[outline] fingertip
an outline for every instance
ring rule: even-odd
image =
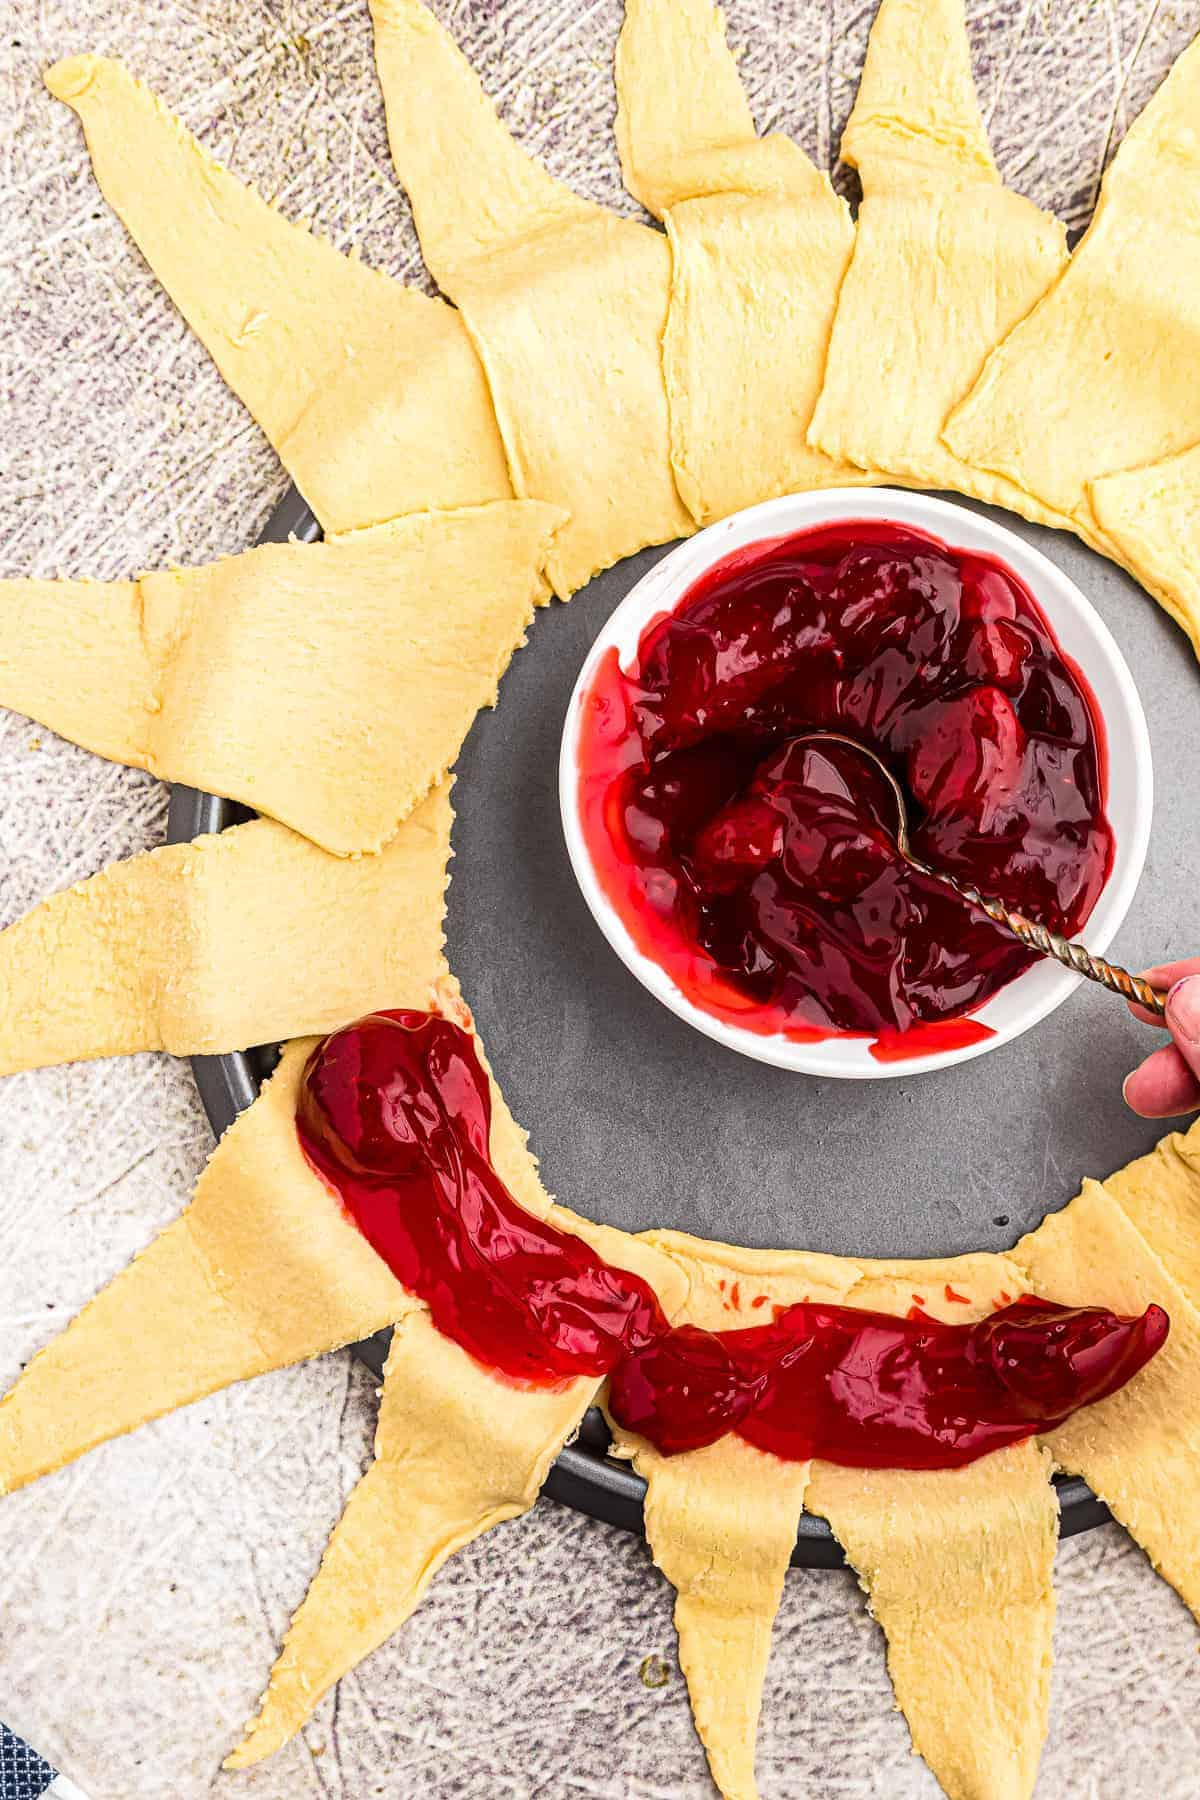
[[[1155,1051],[1126,1077],[1122,1087],[1123,1098],[1132,1111],[1146,1118],[1170,1118],[1200,1109],[1200,1083],[1174,1044]]]
[[[1190,973],[1176,979],[1167,990],[1165,1004],[1168,1015],[1176,1017],[1183,1028],[1195,1031],[1200,1037],[1200,975]]]
[[[1138,971],[1139,978],[1164,995],[1168,994],[1188,977],[1200,974],[1200,958],[1193,957],[1159,964]],[[1131,1000],[1127,1002],[1128,1010],[1139,1022],[1166,1029],[1166,1020],[1161,1014],[1150,1011]]]

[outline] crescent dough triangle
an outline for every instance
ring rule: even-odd
[[[1105,1179],[1102,1185],[1186,1295],[1192,1306],[1200,1310],[1200,1121],[1184,1133],[1172,1133],[1161,1139],[1152,1151]]]
[[[294,1126],[296,1095],[312,1040],[293,1044],[254,1104],[236,1120],[213,1153],[188,1208],[91,1302],[27,1367],[0,1407],[0,1492],[10,1491],[77,1458],[92,1447],[239,1380],[328,1351],[389,1324],[414,1305],[303,1158]]]
[[[327,532],[349,530],[424,508],[469,505],[512,495],[486,380],[459,316],[450,306],[404,287],[281,217],[271,205],[212,159],[158,100],[117,61],[81,55],[56,64],[44,78],[52,93],[72,106],[82,121],[99,186],[228,383],[251,411]]]
[[[1088,480],[1087,497],[1100,531],[1113,552],[1189,636],[1196,651],[1200,655],[1200,443],[1179,454],[1145,466]]]
[[[781,135],[757,138],[719,13],[707,0],[628,0],[617,52],[617,137],[626,187],[666,222],[672,255],[672,283],[662,358],[670,408],[672,461],[680,494],[699,525],[784,491],[864,481],[863,471],[810,448],[805,435],[820,388],[836,304],[855,236],[848,209],[799,147]]]
[[[773,1622],[781,1600],[811,1464],[784,1461],[730,1435],[705,1448],[665,1458],[643,1439],[614,1426],[614,1444],[646,1479],[645,1530],[654,1561],[676,1591],[675,1625],[696,1728],[707,1753],[713,1780],[727,1800],[753,1800],[755,1743]],[[710,1330],[758,1324],[771,1317],[755,1299],[785,1305],[805,1297],[842,1302],[859,1277],[858,1265],[839,1258],[747,1252],[669,1232],[650,1232],[645,1237],[679,1264],[688,1277],[688,1295],[680,1317]]]
[[[417,1607],[437,1570],[451,1554],[498,1523],[524,1512],[534,1503],[555,1455],[578,1425],[595,1391],[595,1381],[578,1380],[559,1390],[520,1390],[505,1384],[438,1332],[424,1311],[404,1318],[394,1335],[385,1373],[373,1463],[351,1494],[306,1598],[292,1621],[256,1718],[224,1766],[241,1769],[273,1753],[297,1732],[332,1685],[398,1629]]]
[[[726,194],[761,194],[796,200],[833,195],[827,179],[796,144],[779,132],[759,138],[726,35],[723,14],[707,0],[627,0],[614,61],[618,103],[614,129],[625,188],[655,216],[664,219],[674,207],[696,198]],[[838,202],[838,211],[849,221],[848,211]]]
[[[1047,1728],[1054,1605],[1052,1573],[1059,1517],[1049,1457],[1030,1441],[982,1457],[962,1470],[872,1472],[816,1461],[804,1501],[808,1509],[826,1518],[866,1591],[871,1611],[887,1638],[889,1675],[915,1744],[951,1800],[1029,1800]],[[932,1317],[962,1323],[985,1316],[1027,1286],[1019,1268],[1009,1258],[982,1253],[937,1262],[866,1265],[870,1271],[850,1295],[850,1304],[890,1313],[905,1314],[917,1298]]]
[[[410,197],[426,263],[443,290],[459,305],[487,369],[516,493],[558,503],[572,515],[555,544],[549,567],[555,590],[565,598],[603,568],[641,548],[686,534],[692,527],[672,481],[660,348],[667,307],[671,255],[660,233],[578,198],[515,145],[459,49],[420,0],[372,0],[376,53],[394,165]]]
[[[816,1463],[806,1497],[808,1508],[828,1519],[868,1597],[870,1610],[887,1637],[889,1674],[917,1751],[925,1758],[949,1800],[1030,1800],[1048,1720],[1054,1605],[1052,1574],[1058,1531],[1058,1502],[1050,1481],[1051,1457],[1029,1441],[991,1453],[962,1469],[930,1472],[858,1470]]]
[[[614,60],[618,103],[614,130],[625,188],[651,213],[661,219],[677,204],[701,195],[789,190],[803,184],[806,166],[815,185],[818,173],[799,148],[781,134],[759,139],[733,55],[728,50],[723,14],[707,0],[627,0]]]
[[[714,1778],[727,1800],[754,1800],[754,1743],[770,1636],[802,1506],[827,1518],[871,1595],[872,1609],[889,1639],[889,1673],[916,1744],[949,1794],[1027,1800],[1046,1731],[1053,1604],[1051,1573],[1057,1530],[1057,1502],[1049,1484],[1050,1460],[1032,1442],[984,1458],[964,1471],[870,1473],[822,1463],[788,1464],[729,1436],[704,1450],[663,1458],[642,1440],[617,1429],[616,1442],[647,1478],[646,1530],[656,1562],[676,1587],[680,1658]],[[690,1281],[682,1318],[710,1329],[751,1325],[771,1316],[762,1308],[813,1299],[902,1314],[918,1299],[931,1316],[962,1323],[984,1316],[1028,1286],[1020,1267],[1007,1257],[982,1253],[937,1261],[860,1262],[802,1252],[755,1252],[652,1231],[645,1238],[682,1265]],[[997,1595],[1022,1614],[1021,1629],[987,1636],[978,1623]],[[918,1546],[896,1520],[918,1524]]]
[[[518,1385],[497,1377],[437,1330],[423,1309],[408,1313],[395,1334],[385,1372],[374,1462],[352,1493],[305,1599],[292,1621],[256,1720],[225,1766],[242,1768],[273,1753],[301,1727],[330,1686],[399,1629],[420,1602],[431,1578],[449,1555],[494,1525],[527,1510],[536,1499],[555,1456],[576,1429],[602,1383],[586,1377],[547,1390]],[[687,1284],[674,1264],[638,1238],[589,1222],[551,1204],[543,1194],[540,1208],[555,1226],[579,1232],[611,1262],[639,1274],[654,1287],[669,1316],[679,1307]],[[514,1195],[525,1198],[511,1178],[516,1160],[504,1163],[497,1154],[497,1166]],[[526,1151],[527,1179],[536,1166]]]
[[[705,1448],[668,1458],[645,1446],[635,1458],[635,1467],[646,1478],[645,1531],[654,1561],[676,1591],[674,1622],[696,1730],[706,1750],[714,1783],[727,1800],[755,1800],[754,1758],[763,1685],[770,1655],[772,1626],[782,1598],[811,1464],[780,1460],[731,1435]]]
[[[1064,231],[1057,221],[1002,185],[991,156],[974,91],[961,0],[882,0],[873,26],[859,93],[844,135],[842,158],[860,170],[863,188],[854,253],[841,291],[822,391],[809,430],[809,442],[828,454],[920,484],[960,489],[1047,523],[1064,523],[1048,505],[949,450],[939,437],[948,412],[975,381],[989,351],[1029,311],[1060,271],[1067,257]]]
[[[1200,101],[1200,42],[1186,50],[1127,135],[1104,178],[1094,218],[1061,278],[1042,301],[990,356],[978,383],[948,421],[944,437],[956,454],[1019,485],[1044,505],[1068,517],[1082,535],[1117,553],[1194,635],[1196,618],[1194,577],[1172,558],[1172,534],[1182,527],[1185,556],[1191,531],[1185,515],[1195,500],[1195,461],[1167,470],[1160,494],[1156,476],[1105,491],[1100,479],[1159,462],[1200,442],[1200,220],[1193,201],[1200,160],[1194,121]],[[1141,529],[1121,532],[1130,497],[1152,503],[1143,528],[1152,543],[1160,516],[1168,533],[1161,551],[1151,554],[1143,571]],[[1111,543],[1105,532],[1105,515],[1119,527]]]
[[[1170,1317],[1170,1333],[1163,1347],[1129,1384],[1098,1404],[1085,1408],[1045,1439],[1057,1465],[1082,1476],[1147,1553],[1155,1567],[1200,1618],[1200,1448],[1192,1424],[1200,1404],[1200,1315],[1103,1184],[1088,1180],[1076,1200],[1019,1242],[1013,1253],[1039,1295],[1066,1305],[1105,1305],[1124,1313],[1139,1312],[1152,1302],[1162,1305]]]
[[[879,0],[857,96],[843,135],[841,157],[859,172],[865,196],[893,193],[907,199],[919,192],[939,195],[952,187],[999,186],[999,178],[978,103],[961,0]]]
[[[0,934],[0,1074],[62,1062],[162,1049],[178,1054],[214,1054],[331,1030],[381,1006],[422,1005],[442,971],[442,927],[451,816],[448,781],[430,793],[376,858],[336,859],[274,821],[258,820],[189,843],[161,847],[117,864],[42,903]]]
[[[560,512],[537,503],[510,501],[448,513],[422,513],[321,544],[270,544],[207,567],[149,575],[122,583],[0,581],[0,701],[103,755],[239,801],[280,820],[337,855],[378,851],[455,759],[478,708],[496,703],[499,678],[546,590],[540,573]]]
[[[300,1084],[315,1038],[286,1045],[278,1069],[215,1147],[188,1208],[34,1358],[0,1405],[0,1494],[67,1464],[96,1445],[227,1385],[366,1338],[420,1308],[347,1216],[340,1201],[312,1170],[300,1148],[294,1121]],[[512,1117],[477,1040],[477,1050],[492,1086],[492,1161],[511,1194],[527,1210],[573,1229],[573,1216],[554,1206],[543,1187],[523,1130]],[[388,1005],[440,1009],[470,1031],[475,1029],[456,982],[442,964],[432,979],[394,988]],[[624,1239],[625,1263],[658,1279],[665,1302],[678,1305],[685,1282],[648,1248]],[[613,1256],[616,1233],[592,1226],[601,1253]]]

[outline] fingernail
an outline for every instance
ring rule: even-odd
[[[1122,1097],[1127,1105],[1131,1105],[1128,1093],[1128,1089],[1135,1072],[1131,1072],[1125,1079],[1122,1084]]]
[[[1200,977],[1194,975],[1185,977],[1176,982],[1168,992],[1165,1005],[1166,1015],[1172,1031],[1190,1043],[1200,1045]]]

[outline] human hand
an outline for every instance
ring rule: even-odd
[[[1134,1111],[1145,1117],[1165,1118],[1200,1109],[1200,956],[1143,970],[1144,977],[1157,989],[1167,991],[1165,1026],[1173,1041],[1156,1049],[1127,1077],[1122,1090],[1126,1101]],[[1130,1010],[1142,1021],[1162,1026],[1165,1022],[1136,1004]]]

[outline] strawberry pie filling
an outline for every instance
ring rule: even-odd
[[[838,523],[749,547],[719,562],[643,632],[630,668],[610,648],[584,694],[579,745],[579,801],[584,836],[597,878],[635,942],[695,1004],[738,1025],[805,1039],[840,1033],[872,1035],[881,1054],[947,1047],[987,1032],[970,1014],[1029,965],[1032,955],[970,903],[904,864],[895,847],[896,805],[876,771],[855,752],[803,740],[811,730],[837,730],[880,754],[905,790],[914,852],[1067,936],[1081,928],[1107,880],[1115,846],[1105,811],[1105,746],[1096,701],[1023,582],[998,559],[952,548],[913,528],[869,520]]]

